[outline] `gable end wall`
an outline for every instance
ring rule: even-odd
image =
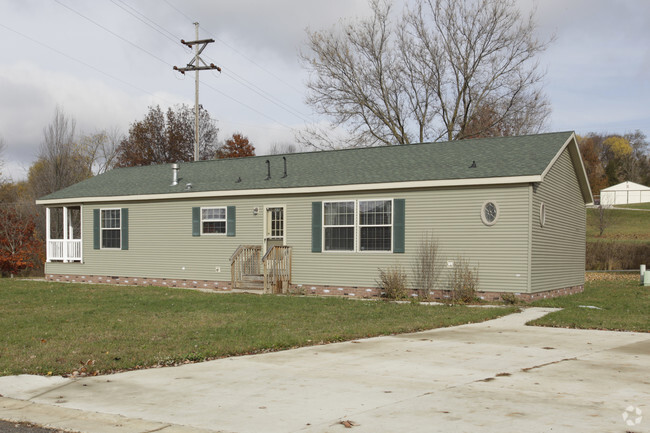
[[[583,285],[584,283],[586,237],[586,211],[575,170],[567,147],[547,174],[543,182],[533,189],[532,212],[531,280],[531,291],[536,292]],[[543,202],[546,206],[546,224],[542,227],[540,221],[540,206]]]

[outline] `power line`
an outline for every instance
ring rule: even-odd
[[[173,102],[165,99],[126,81],[112,75],[75,57],[37,40],[25,34],[0,23],[2,27],[52,51],[69,59],[83,65],[112,79],[146,94],[150,95],[156,99],[164,101],[173,106]],[[57,3],[114,36],[163,63],[167,66],[171,66],[171,64],[163,59],[126,39],[104,26],[63,3],[59,0],[55,0]],[[293,128],[269,116],[247,104],[229,95],[202,81],[205,86],[218,93],[230,100],[237,103],[277,124],[289,129],[293,131]]]
[[[191,22],[194,22],[194,19],[191,18],[180,10],[167,0],[164,0],[164,2],[177,12],[184,16],[187,19]]]
[[[265,72],[277,80],[293,90],[302,96],[303,92],[295,87],[290,83],[286,81],[257,62],[253,59],[241,52],[236,48],[226,42],[213,33],[208,30],[204,28],[204,31],[213,37],[213,38],[221,43],[261,70]],[[164,2],[177,12],[182,15],[191,22],[195,21],[175,6],[168,0],[164,0]]]
[[[175,35],[164,28],[130,5],[121,0],[110,0],[113,4],[120,8],[149,27],[163,36],[176,44],[180,39],[180,38]]]
[[[147,50],[125,38],[90,18],[84,15],[78,11],[67,5],[66,5],[59,0],[53,0],[57,3],[67,9],[76,14],[95,25],[101,28],[119,39],[140,50],[144,52],[168,66],[171,66],[171,63],[163,59]]]
[[[308,123],[311,121],[306,118],[304,114],[247,80],[236,74],[225,70],[224,74],[236,81],[240,84],[292,115],[300,119],[304,122]],[[133,13],[117,3],[115,0],[111,0],[111,2],[136,18],[168,39],[176,42],[180,39],[174,34],[132,7],[121,0],[117,0],[124,5],[135,12]],[[166,3],[180,14],[189,19],[189,17],[169,2],[165,0]],[[232,47],[229,47],[244,57],[247,57]],[[211,33],[204,29],[207,33]],[[140,16],[134,14],[136,13]]]
[[[263,98],[267,100],[282,109],[305,122],[309,122],[302,114],[288,105],[264,91],[254,84],[244,78],[232,73],[230,73],[226,70],[223,74],[238,82]]]
[[[87,67],[108,77],[125,85],[152,96],[155,98],[166,102],[172,105],[172,102],[158,96],[133,84],[112,75],[79,59],[37,40],[25,34],[0,23],[0,27],[1,27],[33,42],[71,60]]]
[[[294,131],[294,128],[279,121],[252,107],[251,106],[236,99],[220,90],[208,84],[203,81],[201,81],[202,84],[223,96],[240,104],[249,109],[270,120],[273,122],[278,124],[293,131]]]

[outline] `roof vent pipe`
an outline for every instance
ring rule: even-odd
[[[172,166],[173,176],[171,185],[174,186],[178,184],[178,178],[179,164],[177,163],[173,163]]]
[[[266,162],[267,166],[267,178],[264,180],[270,180],[271,178],[270,162],[267,158]]]
[[[287,160],[285,156],[283,156],[284,166],[284,174],[282,178],[286,178],[287,176]]]

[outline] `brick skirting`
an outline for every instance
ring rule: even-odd
[[[151,286],[170,287],[208,289],[220,291],[230,291],[230,281],[220,281],[185,279],[161,278],[121,277],[117,276],[74,275],[60,274],[46,274],[44,279],[54,282],[96,283],[100,283],[120,285]]]
[[[122,285],[151,286],[188,288],[207,289],[218,291],[230,291],[230,281],[159,278],[124,277],[114,276],[77,275],[56,274],[45,274],[46,280],[54,282],[99,283]],[[318,285],[300,284],[291,284],[290,293],[300,295],[337,296],[360,298],[381,298],[381,292],[379,288],[373,287],[359,287]],[[585,289],[583,285],[569,287],[534,293],[488,292],[478,291],[477,295],[480,299],[488,301],[499,301],[504,294],[510,295],[514,294],[520,301],[529,302],[539,299],[551,298],[579,293]],[[450,292],[443,290],[432,290],[429,295],[430,299],[444,301],[451,298]],[[412,298],[417,296],[417,291],[411,290],[409,294]]]
[[[381,293],[380,288],[313,285],[291,285],[291,292],[295,294],[325,296],[342,296],[362,298],[377,298],[381,297]],[[569,287],[534,293],[492,292],[477,291],[477,295],[480,299],[488,301],[500,301],[503,294],[510,295],[514,294],[520,301],[529,302],[539,299],[551,298],[579,293],[585,289],[583,285]],[[447,290],[433,290],[429,292],[429,299],[443,301],[451,299],[451,293]],[[418,297],[418,292],[411,289],[408,294],[411,297]]]

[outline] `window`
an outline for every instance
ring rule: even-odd
[[[359,230],[360,234],[359,238],[360,244],[359,249],[362,251],[391,251],[392,245],[392,200],[377,200],[375,201],[359,201]]]
[[[226,234],[226,207],[221,207],[217,208],[201,208],[201,226],[203,234]]]
[[[546,222],[546,208],[544,203],[541,203],[540,206],[539,214],[540,224],[541,227],[544,227]]]
[[[284,208],[280,207],[275,208],[267,208],[267,213],[268,225],[266,234],[267,238],[274,239],[282,239],[284,236]]]
[[[121,249],[121,209],[101,209],[100,213],[101,217],[101,249]]]
[[[324,247],[325,251],[354,251],[354,233],[355,211],[355,201],[349,201],[347,202],[324,202],[324,221],[325,243]]]
[[[383,200],[352,201],[338,202],[323,202],[324,251],[392,251],[393,235],[392,200]]]
[[[490,226],[494,225],[497,221],[499,214],[499,209],[497,204],[493,201],[488,201],[483,204],[481,212],[481,218],[484,224]]]

